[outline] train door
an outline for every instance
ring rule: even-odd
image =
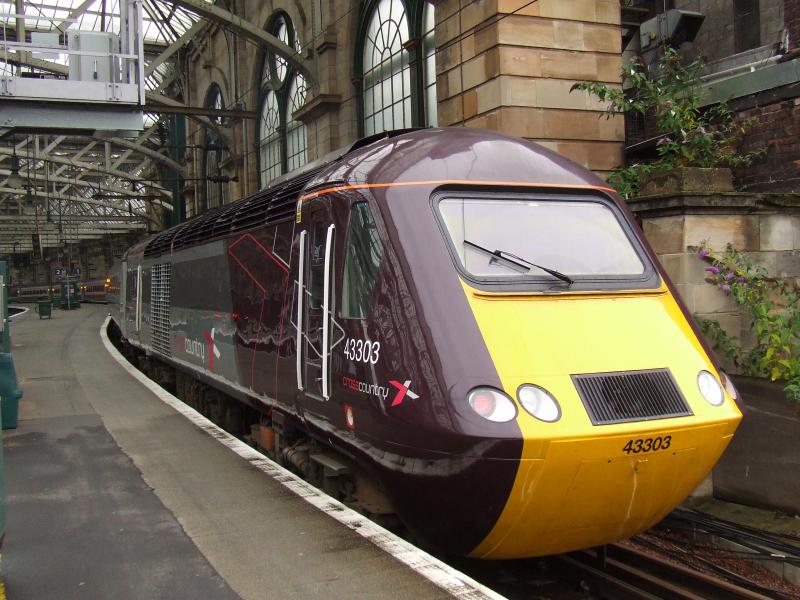
[[[298,386],[305,400],[305,408],[317,411],[321,408],[310,406],[311,402],[325,402],[331,398],[331,350],[336,338],[341,338],[341,331],[337,337],[333,319],[335,291],[333,281],[336,228],[333,222],[329,202],[320,202],[303,211],[300,238],[299,271],[301,279],[297,304],[298,320],[301,325],[298,332]]]

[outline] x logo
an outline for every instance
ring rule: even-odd
[[[391,404],[391,406],[396,406],[401,404],[406,396],[410,397],[412,399],[416,399],[420,397],[409,389],[412,380],[406,380],[403,384],[391,379],[390,384],[395,387],[398,391]]]

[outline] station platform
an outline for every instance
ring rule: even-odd
[[[7,595],[14,600],[141,599],[396,598],[496,598],[500,596],[337,503],[208,422],[204,418],[117,361],[100,334],[108,309],[102,305],[84,305],[77,311],[55,311],[51,320],[40,320],[33,310],[16,318],[12,325],[12,352],[23,397],[20,404],[18,429],[3,431],[6,470],[7,514],[2,570]]]

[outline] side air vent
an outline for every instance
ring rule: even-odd
[[[681,392],[668,369],[644,371],[573,375],[573,381],[593,424],[601,425],[688,416],[693,414]]]
[[[144,254],[145,258],[154,258],[163,254],[215,240],[257,227],[267,226],[294,218],[298,199],[307,183],[313,179],[327,164],[320,164],[293,177],[281,179],[271,187],[236,202],[212,209],[182,224],[154,236],[147,244]]]
[[[167,357],[171,356],[170,339],[170,299],[171,277],[171,264],[167,263],[152,265],[151,294],[151,318],[152,342],[154,349]]]

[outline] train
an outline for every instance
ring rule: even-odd
[[[10,301],[21,303],[34,303],[43,297],[58,301],[66,306],[66,298],[70,297],[70,305],[75,304],[78,308],[81,302],[90,303],[108,303],[111,298],[114,302],[119,296],[119,282],[117,273],[111,273],[104,278],[89,280],[79,280],[75,278],[64,278],[52,284],[11,286],[11,292]]]
[[[103,278],[79,281],[78,290],[80,296],[81,302],[106,304],[117,301],[119,297],[119,278],[117,272],[113,272]]]
[[[533,557],[597,546],[634,535],[661,520],[705,478],[730,441],[742,416],[734,386],[717,364],[625,204],[602,179],[565,158],[532,142],[481,129],[446,128],[392,132],[369,137],[306,166],[254,195],[207,212],[134,245],[123,256],[114,322],[126,353],[183,400],[261,446],[271,457],[306,476],[342,501],[380,520],[395,521],[416,541],[440,553],[486,559]]]

